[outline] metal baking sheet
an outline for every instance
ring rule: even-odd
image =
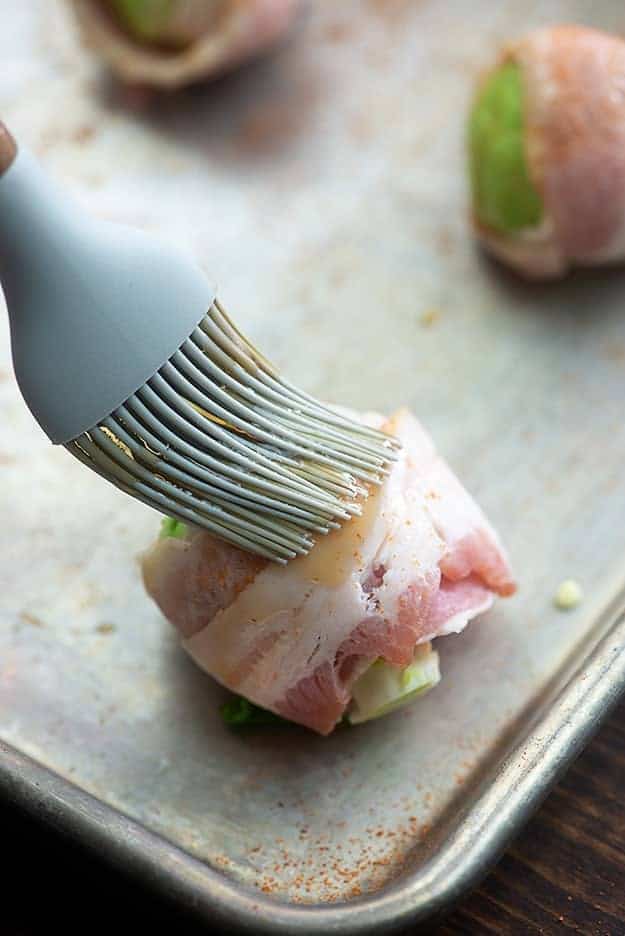
[[[438,641],[444,680],[434,692],[406,711],[323,740],[303,731],[240,737],[222,728],[216,709],[225,695],[186,658],[169,627],[142,592],[136,558],[156,532],[157,516],[113,490],[48,442],[32,423],[12,380],[6,321],[0,316],[0,739],[0,784],[8,794],[210,918],[257,933],[380,933],[440,910],[477,879],[575,753],[625,685],[625,584],[624,271],[577,275],[562,284],[526,287],[482,259],[468,237],[462,137],[472,79],[502,40],[543,22],[590,20],[590,5],[582,2],[317,2],[310,7],[295,36],[275,57],[207,87],[144,103],[122,93],[79,47],[61,4],[32,0],[11,10],[11,28],[1,32],[0,113],[17,134],[93,213],[150,228],[193,251],[220,288],[221,300],[282,369],[312,393],[353,407],[389,410],[407,402],[424,421],[443,452],[502,533],[521,584],[519,594],[457,636]],[[584,585],[585,601],[569,615],[554,610],[551,598],[560,580],[573,577]],[[592,24],[624,32],[625,11],[608,1],[593,5]]]

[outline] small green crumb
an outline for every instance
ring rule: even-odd
[[[183,539],[186,537],[187,531],[187,526],[186,524],[171,517],[166,516],[161,520],[160,538],[165,538],[169,537]]]
[[[583,598],[583,592],[579,583],[574,580],[569,579],[562,582],[555,593],[554,600],[554,605],[561,610],[571,610],[577,607],[581,602]]]

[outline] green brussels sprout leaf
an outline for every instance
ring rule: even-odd
[[[169,537],[183,539],[186,537],[187,529],[187,525],[184,523],[173,518],[166,516],[161,520],[160,538],[165,538]]]
[[[525,153],[525,136],[523,102],[523,85],[520,67],[515,62],[507,61],[494,71],[481,89],[473,106],[469,124],[469,144],[470,172],[474,213],[480,223],[498,232],[509,233],[539,225],[543,215],[542,201],[529,176]]]
[[[235,696],[221,706],[220,713],[224,723],[233,730],[243,730],[267,727],[293,727],[293,723],[273,713],[254,704],[242,697]]]

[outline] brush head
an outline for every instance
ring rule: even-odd
[[[355,422],[322,405],[287,382],[235,327],[217,300],[189,337],[157,373],[108,417],[66,445],[73,455],[123,490],[160,511],[203,528],[245,550],[281,563],[311,550],[317,536],[327,533],[358,512],[371,484],[380,484],[396,456],[399,442],[379,431]]]
[[[9,312],[15,372],[24,397],[37,421],[53,442],[64,444],[78,459],[123,490],[160,511],[196,525],[251,552],[281,562],[310,551],[316,538],[357,513],[370,485],[381,482],[398,444],[379,432],[353,422],[316,402],[281,378],[230,322],[201,271],[185,257],[140,232],[88,219],[48,182],[33,160],[15,146],[0,124],[0,274]]]

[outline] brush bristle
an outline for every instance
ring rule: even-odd
[[[199,526],[243,549],[281,563],[311,550],[316,537],[326,533],[360,511],[359,500],[366,496],[369,485],[381,483],[397,453],[399,442],[384,433],[353,421],[324,406],[285,381],[237,329],[217,301],[190,337],[147,383],[100,424],[66,445],[78,459],[121,489],[149,505],[180,520]]]

